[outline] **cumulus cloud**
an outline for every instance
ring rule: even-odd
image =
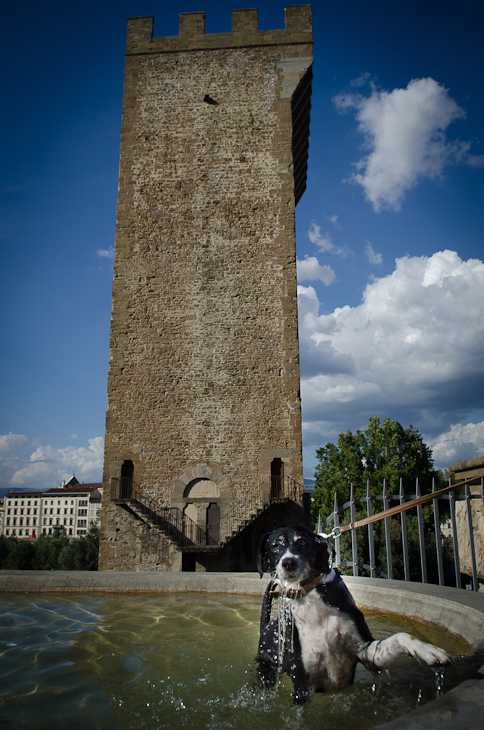
[[[320,280],[324,285],[328,286],[335,280],[335,273],[330,265],[321,265],[316,257],[311,257],[306,254],[304,260],[297,260],[297,275],[298,281],[309,281]]]
[[[369,416],[390,416],[435,438],[449,429],[450,424],[462,422],[484,406],[484,393],[482,387],[482,363],[484,359],[484,306],[482,295],[484,284],[484,262],[476,260],[463,261],[454,251],[442,251],[430,256],[397,258],[395,272],[367,284],[360,306],[338,308],[328,314],[319,314],[320,303],[313,287],[298,287],[300,341],[301,345],[302,401],[306,440],[321,445],[335,438],[343,430],[366,427]]]
[[[383,262],[382,253],[376,253],[373,248],[371,242],[367,241],[365,245],[365,252],[369,261],[373,265],[381,265]]]
[[[79,447],[69,446],[65,448],[56,448],[49,446],[39,446],[25,458],[20,458],[20,454],[28,444],[32,450],[32,442],[24,435],[9,434],[0,437],[0,450],[2,450],[2,480],[3,486],[8,486],[14,489],[20,487],[28,487],[34,489],[44,489],[59,485],[63,481],[69,479],[73,472],[81,481],[97,481],[101,479],[103,459],[103,437],[97,437],[88,440],[88,447]]]
[[[432,447],[435,463],[438,468],[444,468],[454,463],[478,457],[484,455],[484,420],[478,423],[453,424],[450,429],[433,439],[429,439],[427,443]]]
[[[356,172],[348,179],[363,186],[366,198],[378,213],[383,208],[399,210],[406,193],[418,183],[421,178],[435,179],[441,177],[446,166],[463,162],[475,165],[483,165],[484,156],[474,156],[469,153],[471,143],[457,140],[453,141],[446,139],[446,130],[452,122],[466,116],[464,110],[451,98],[447,89],[431,78],[413,79],[404,90],[397,88],[390,92],[373,87],[369,97],[356,92],[337,95],[333,101],[340,112],[355,110],[359,130],[364,136],[369,153],[356,163]]]

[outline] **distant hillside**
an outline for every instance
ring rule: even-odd
[[[3,487],[5,488],[0,488],[0,499],[3,499],[5,495],[6,494],[13,491],[18,492],[33,491],[37,491],[41,492],[45,490],[33,490],[32,488],[26,487],[13,488],[11,487]]]
[[[304,486],[304,491],[307,492],[312,492],[314,489],[316,485],[315,480],[313,479],[308,478],[304,478],[303,482]]]

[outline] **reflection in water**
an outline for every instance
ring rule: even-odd
[[[257,647],[261,597],[195,593],[147,594],[78,594],[0,594],[0,644],[2,692],[0,703],[2,726],[23,730],[59,729],[128,730],[164,728],[201,728],[245,730],[256,723],[258,730],[321,730],[323,726],[353,727],[357,718],[359,730],[373,727],[415,709],[418,703],[436,698],[436,677],[432,669],[405,658],[375,679],[362,667],[358,668],[355,686],[336,695],[317,695],[304,707],[291,706],[291,682],[282,675],[277,691],[263,691],[255,685],[254,658]],[[452,636],[394,615],[365,612],[369,625],[377,639],[402,630],[441,646],[455,656],[466,653],[469,647]],[[456,666],[447,670],[443,681],[445,692],[464,679],[463,671]]]

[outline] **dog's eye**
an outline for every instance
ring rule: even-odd
[[[298,538],[293,542],[299,547],[305,547],[308,545],[308,541],[304,538]]]

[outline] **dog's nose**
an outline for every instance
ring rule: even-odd
[[[286,557],[282,560],[281,564],[284,569],[290,571],[296,569],[297,565],[297,562],[295,558],[291,557]]]

